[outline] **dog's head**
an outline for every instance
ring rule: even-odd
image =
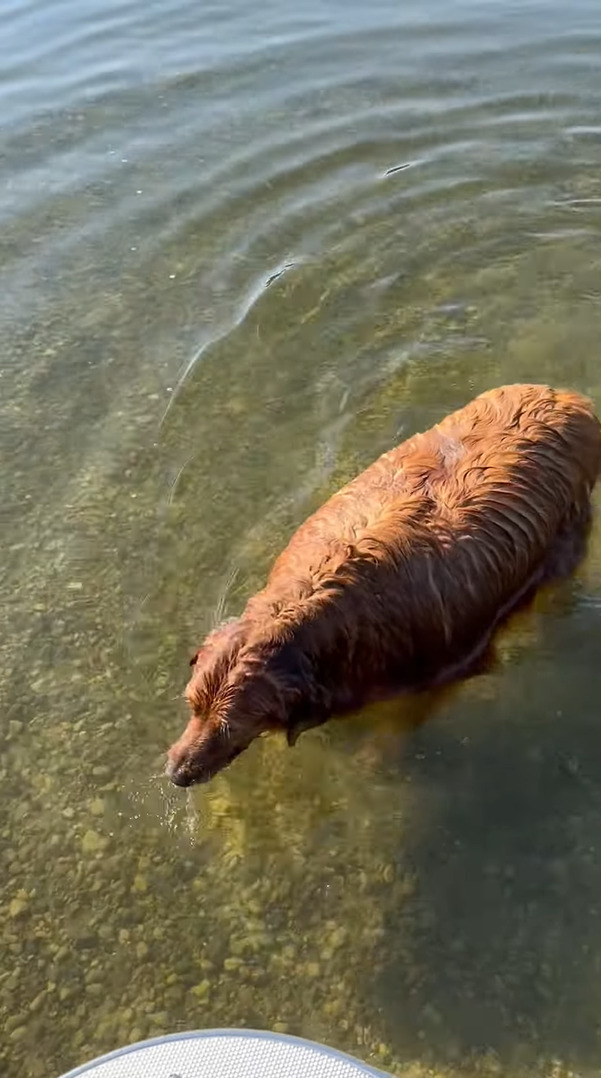
[[[192,713],[185,731],[168,751],[167,774],[176,785],[186,786],[207,781],[226,767],[258,737],[273,730],[288,730],[288,740],[292,745],[298,733],[289,725],[290,710],[299,692],[287,676],[278,655],[274,658],[272,649],[248,643],[248,629],[240,619],[219,628],[211,634],[192,661],[193,671],[185,693]]]

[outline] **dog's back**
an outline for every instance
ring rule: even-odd
[[[579,395],[534,385],[512,385],[485,393],[426,432],[389,451],[334,496],[300,527],[276,562],[264,591],[251,601],[250,610],[271,615],[304,648],[322,656],[324,675],[345,656],[339,675],[351,682],[388,679],[391,663],[400,682],[411,686],[429,683],[484,641],[498,620],[532,587],[561,568],[559,552],[570,546],[570,535],[580,536],[588,518],[590,493],[601,468],[601,429],[589,401]]]

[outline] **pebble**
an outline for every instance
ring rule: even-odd
[[[438,1010],[430,1003],[426,1003],[422,1009],[421,1014],[423,1020],[434,1025],[439,1025],[443,1022],[442,1016]]]
[[[26,1016],[21,1014],[11,1015],[7,1017],[4,1023],[5,1032],[10,1034],[17,1028],[23,1025],[26,1020]]]
[[[332,933],[329,939],[330,945],[332,948],[337,949],[344,945],[348,937],[348,930],[343,926],[338,926]]]
[[[109,767],[102,765],[98,765],[92,768],[92,777],[99,779],[109,779],[112,773],[111,769]]]
[[[97,853],[101,851],[105,848],[107,841],[105,837],[91,830],[87,830],[82,837],[81,843],[84,853],[89,854]]]
[[[205,979],[191,989],[191,992],[197,999],[202,1000],[207,999],[210,991],[210,982],[206,979]]]
[[[18,917],[27,910],[29,903],[29,898],[17,896],[10,901],[9,908],[9,916],[14,919]]]

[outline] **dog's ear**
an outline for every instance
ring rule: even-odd
[[[286,694],[290,707],[285,723],[286,738],[289,746],[293,748],[302,733],[316,726],[323,724],[327,716],[323,712],[323,707],[316,702],[317,696],[314,674],[310,660],[294,644],[290,643],[279,650],[272,665],[278,679],[286,688]]]
[[[291,719],[286,729],[286,736],[289,747],[294,747],[302,733],[321,725],[325,722],[325,718],[321,715],[317,714],[306,715],[297,719]]]
[[[294,726],[288,726],[286,733],[287,742],[289,747],[294,747],[303,730],[299,725]]]

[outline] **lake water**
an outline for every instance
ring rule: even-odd
[[[550,591],[501,635],[497,668],[446,697],[426,723],[411,731],[411,706],[394,703],[308,733],[292,751],[276,737],[257,744],[206,788],[178,792],[161,777],[164,750],[183,728],[189,656],[218,617],[237,613],[292,530],[321,499],[386,448],[492,385],[516,379],[568,384],[601,399],[601,25],[598,0],[404,0],[269,0],[259,6],[246,0],[4,0],[0,10],[0,388],[2,545],[0,915],[0,1071],[4,1078],[46,1078],[135,1039],[178,1029],[234,1025],[274,1028],[328,1042],[405,1078],[599,1074],[601,1055],[601,523],[576,580]]]

